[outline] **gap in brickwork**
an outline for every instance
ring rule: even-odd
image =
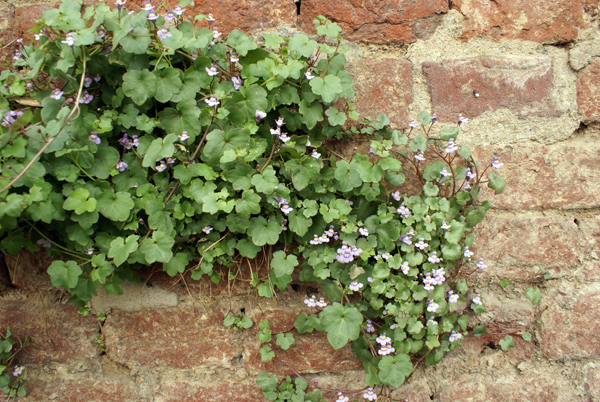
[[[5,261],[4,254],[0,253],[0,292],[2,292],[8,289],[13,287],[10,278],[8,267]]]
[[[296,6],[296,11],[297,15],[300,15],[301,11],[301,0],[294,0],[294,2]]]

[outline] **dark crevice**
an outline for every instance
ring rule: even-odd
[[[298,16],[300,15],[301,11],[301,0],[294,0],[296,7],[296,12]]]
[[[292,284],[291,287],[293,291],[298,292],[298,291],[300,288],[300,286],[296,284]]]
[[[575,217],[574,222],[575,224],[579,226],[580,221],[576,218]]]
[[[434,394],[431,394],[430,396],[430,400],[434,400]]]
[[[489,343],[485,345],[487,347],[493,350],[497,350],[498,349],[498,345],[497,345],[493,342],[489,342]]]
[[[245,314],[245,308],[241,308],[240,310],[241,314]]]
[[[4,258],[4,254],[0,253],[0,292],[2,292],[10,288],[13,288],[10,277],[9,271]]]

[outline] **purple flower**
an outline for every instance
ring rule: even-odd
[[[223,34],[219,32],[217,27],[214,27],[213,30],[213,39],[216,39],[220,37]]]
[[[130,138],[129,138],[127,133],[125,133],[121,138],[117,140],[119,144],[123,146],[127,150],[132,148],[133,144],[134,145]]]
[[[448,302],[451,303],[457,303],[458,299],[459,299],[459,295],[454,293],[451,289],[448,293]]]
[[[64,43],[72,47],[77,40],[76,37],[75,39],[72,33],[67,33],[64,41],[61,41],[61,43]]]
[[[179,140],[183,142],[187,141],[190,138],[187,132],[188,131],[183,131],[181,135],[178,136]]]
[[[8,110],[3,117],[2,122],[0,123],[2,126],[9,127],[20,117],[24,114],[24,110],[18,110],[16,111]]]
[[[430,257],[429,255],[428,261],[431,263],[435,263],[436,264],[440,262],[441,260],[441,258],[437,257],[437,253],[435,250]]]
[[[316,299],[316,295],[312,295],[310,299],[305,299],[304,302],[308,307],[315,307],[317,302]]]
[[[369,387],[365,393],[363,394],[363,398],[364,398],[370,401],[373,401],[377,399],[377,395],[374,393],[373,388]]]
[[[53,90],[50,96],[52,99],[59,100],[62,96],[64,92],[62,91],[58,88],[57,88]]]
[[[424,242],[424,238],[420,238],[418,243],[415,244],[415,246],[421,250],[424,250],[427,246],[428,248],[428,243],[426,243]]]
[[[334,237],[334,236],[339,233],[335,231],[333,225],[330,225],[329,229],[324,231],[323,234],[324,235],[328,237]]]
[[[477,294],[477,296],[475,296],[472,300],[473,303],[478,305],[482,305],[482,302],[480,298],[480,294]]]
[[[415,155],[414,156],[415,159],[419,161],[424,161],[425,159],[423,152],[419,148],[419,153]]]
[[[219,74],[217,70],[217,66],[213,64],[212,64],[210,68],[206,67],[205,68],[209,76],[215,76]]]
[[[256,110],[255,113],[255,117],[257,122],[266,117],[268,115],[264,112],[259,110]]]
[[[117,6],[120,11],[120,9],[124,4],[125,4],[127,0],[116,0],[114,4],[116,5],[114,6]]]
[[[413,129],[417,127],[418,127],[418,123],[413,119],[411,119],[411,123],[410,121],[409,126]]]
[[[487,267],[487,265],[483,262],[483,258],[480,258],[476,266],[477,266],[478,269],[486,269]]]
[[[83,91],[82,95],[84,95],[79,99],[79,103],[85,104],[89,104],[94,98],[94,96],[90,94],[86,91]]]
[[[387,338],[386,333],[382,334],[376,338],[376,342],[380,344],[381,345],[391,344],[391,340],[388,336]]]
[[[23,366],[19,366],[15,365],[13,373],[13,376],[17,377],[21,375],[24,369],[24,367]]]
[[[177,16],[181,16],[186,9],[182,9],[180,5],[176,5],[173,10],[173,14],[174,12]]]
[[[450,335],[448,340],[450,341],[448,342],[453,342],[462,338],[462,334],[458,333],[457,332],[453,330]]]
[[[375,330],[374,326],[373,326],[371,321],[367,319],[366,322],[366,326],[365,331],[369,333],[371,333],[375,331]]]
[[[493,168],[498,169],[504,165],[503,163],[499,162],[499,158],[497,157],[495,157],[492,162],[491,165]]]
[[[458,125],[464,124],[468,123],[468,118],[463,118],[461,114],[459,112],[458,119]]]
[[[116,164],[116,168],[121,172],[123,172],[128,166],[129,165],[121,160]]]
[[[400,267],[404,275],[408,275],[408,273],[410,269],[409,263],[406,261],[402,263],[401,267]]]
[[[207,18],[205,19],[209,22],[214,22],[215,20],[215,19],[212,14],[208,14]]]
[[[51,248],[51,244],[49,240],[45,238],[42,238],[38,240],[37,239],[36,243],[41,246],[45,248]]]
[[[349,250],[343,251],[340,254],[340,250],[342,249],[338,249],[338,254],[336,257],[337,261],[341,262],[342,263],[347,263],[353,261],[353,256],[350,252]]]
[[[350,399],[346,396],[343,396],[342,392],[338,392],[338,396],[335,401],[338,402],[348,402],[349,400]]]
[[[99,144],[101,143],[101,140],[97,134],[97,132],[92,131],[88,138],[91,141],[98,145]]]
[[[439,307],[439,304],[435,303],[433,300],[429,299],[428,298],[428,302],[427,311],[430,312],[435,313]]]
[[[209,234],[213,229],[214,228],[208,225],[205,225],[203,229],[202,230],[205,234]]]
[[[327,305],[323,297],[320,297],[318,302],[316,302],[316,306],[322,308],[326,307]]]
[[[411,228],[409,232],[408,232],[398,240],[402,241],[406,244],[411,245],[412,243],[412,241],[411,240],[414,234],[414,230]]]
[[[387,355],[395,352],[395,349],[390,345],[382,345],[379,351],[377,352],[381,355]]]
[[[142,9],[148,12],[153,11],[154,11],[154,6],[152,6],[150,1],[147,0],[143,2],[143,7]]]
[[[447,177],[452,175],[452,174],[448,172],[446,167],[444,167],[441,171],[440,173],[442,177]]]
[[[34,39],[37,41],[39,41],[42,36],[45,36],[45,34],[43,30],[40,30],[38,34],[34,34]]]
[[[205,101],[209,106],[213,107],[219,105],[220,103],[217,99],[215,95],[211,95],[208,99],[205,99]]]
[[[312,80],[310,79],[316,78],[312,75],[312,71],[309,69],[305,72],[305,76],[307,80]]]
[[[232,55],[230,57],[230,62],[233,64],[237,63],[239,60],[239,58],[236,53],[232,53]]]
[[[367,277],[367,282],[372,283],[374,282],[374,278],[372,277]]]
[[[274,129],[270,129],[270,133],[273,135],[280,135],[281,133],[281,129],[282,128],[278,127]]]
[[[278,127],[281,127],[285,124],[284,121],[283,117],[279,117],[275,122]]]
[[[160,39],[161,41],[165,39],[166,38],[171,37],[172,35],[169,31],[167,27],[163,25],[163,27],[157,31],[157,35]]]
[[[93,81],[90,75],[88,74],[87,73],[84,79],[84,87],[88,88],[92,83]]]
[[[397,201],[400,201],[401,200],[401,196],[399,191],[395,191],[391,193],[392,198]]]
[[[94,253],[94,248],[88,248],[87,252],[85,252],[89,255],[93,255]]]
[[[167,21],[171,21],[175,19],[176,17],[173,11],[168,11],[164,18]]]
[[[465,172],[466,177],[470,180],[474,179],[478,176],[477,175],[476,173],[471,173],[471,172],[470,168],[467,168]]]
[[[153,11],[149,11],[148,13],[147,20],[152,21],[154,21],[158,19],[160,17]]]
[[[433,316],[432,316],[427,320],[426,325],[426,327],[429,327],[431,324],[431,326],[438,325],[437,321],[435,321]]]
[[[233,76],[235,77],[232,77],[232,82],[235,90],[239,90],[239,88],[243,86],[243,81],[241,78],[237,77]]]
[[[292,138],[288,136],[287,133],[283,132],[280,134],[279,135],[279,139],[284,143],[290,140]]]
[[[358,282],[359,281],[352,281],[349,286],[349,290],[350,289],[354,291],[360,291],[360,289],[364,286],[363,284]]]
[[[368,228],[367,228],[362,227],[358,229],[359,234],[366,237],[370,235],[369,234]]]
[[[440,228],[444,230],[447,230],[451,228],[452,227],[445,222],[447,221],[443,221],[441,226]]]
[[[311,155],[313,158],[318,159],[320,158],[321,154],[315,149],[313,149]]]
[[[280,207],[280,210],[287,215],[288,214],[294,209],[288,206],[287,202]]]
[[[475,254],[471,251],[470,251],[468,246],[465,246],[464,249],[463,254],[465,258],[469,259]]]
[[[398,207],[397,212],[405,218],[408,218],[411,214],[410,210],[404,206],[404,203],[403,203]]]
[[[159,164],[159,165],[156,166],[156,170],[159,172],[166,170],[167,166],[167,165],[164,160],[161,160]]]
[[[458,148],[455,143],[453,138],[450,138],[448,141],[447,146],[445,150],[445,153],[450,154],[454,153]]]

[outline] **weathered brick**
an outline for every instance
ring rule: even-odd
[[[23,349],[18,358],[19,364],[59,362],[64,363],[76,359],[87,359],[96,356],[95,338],[99,331],[97,321],[92,316],[84,317],[77,313],[77,308],[71,305],[53,305],[37,306],[22,302],[1,302],[0,307],[0,330],[4,331],[9,325],[13,334],[23,340],[28,337],[30,341],[29,346]],[[29,298],[38,298],[35,293]]]
[[[26,290],[47,290],[53,288],[48,274],[47,269],[53,260],[44,250],[35,253],[22,249],[18,254],[6,254],[5,259],[8,270],[13,286]]]
[[[600,367],[596,364],[590,364],[587,368],[585,384],[584,385],[585,390],[586,390],[591,401],[600,401]]]
[[[545,116],[556,113],[548,100],[552,84],[552,60],[544,57],[481,57],[483,58],[448,60],[439,62],[424,62],[422,66],[430,92],[433,110],[441,121],[456,121],[458,113],[468,118],[473,118],[485,112],[505,108],[520,115],[536,114]],[[479,96],[474,96],[474,90]]]
[[[529,359],[536,354],[536,347],[534,343],[530,341],[525,341],[519,334],[511,333],[515,346],[507,351],[502,351],[499,342],[507,336],[507,332],[493,333],[494,327],[491,325],[486,325],[486,329],[491,332],[479,337],[469,336],[464,338],[461,343],[461,348],[465,350],[469,356],[469,359],[476,359],[482,366],[487,363],[479,359],[486,348],[491,348],[496,350],[500,353],[505,354],[510,359],[512,364],[517,364],[522,361]],[[513,327],[509,328],[504,327],[509,331],[517,329]],[[522,328],[518,328],[519,332],[526,330]]]
[[[578,29],[589,26],[584,16],[586,6],[594,4],[594,0],[571,1],[567,0],[557,0],[551,1],[531,0],[492,1],[486,0],[455,0],[452,7],[459,10],[465,18],[462,34],[463,39],[468,39],[478,36],[489,36],[499,39],[519,39],[551,44],[567,43],[574,40],[578,34]]]
[[[229,382],[221,381],[211,384],[178,381],[178,382],[162,384],[154,399],[155,402],[187,402],[228,400],[239,402],[253,402],[265,400],[262,390],[255,382]]]
[[[194,310],[184,310],[181,306],[177,309],[154,310],[152,309],[144,310],[139,313],[127,313],[115,310],[109,314],[104,326],[105,342],[108,349],[107,354],[115,361],[123,364],[156,367],[189,368],[208,364],[229,365],[230,360],[241,352],[234,346],[235,332],[223,326],[224,313],[219,310],[208,311]]]
[[[436,401],[443,402],[512,402],[516,401],[543,402],[551,401],[560,402],[572,402],[581,401],[570,384],[561,378],[550,372],[526,372],[520,375],[512,375],[496,378],[492,381],[487,381],[479,375],[468,374],[446,380],[434,396]]]
[[[338,350],[333,350],[325,335],[315,331],[312,333],[298,334],[294,327],[296,316],[303,310],[277,309],[263,311],[255,316],[254,321],[256,325],[252,330],[244,333],[244,366],[249,373],[255,375],[262,371],[266,371],[281,374],[294,374],[289,368],[280,362],[282,358],[298,372],[304,373],[327,372],[335,372],[360,369],[362,365],[356,358],[351,349],[350,344]],[[268,319],[272,333],[272,338],[271,346],[277,355],[271,362],[261,362],[259,350],[261,346],[256,336],[258,325],[263,319]],[[275,335],[280,332],[291,332],[296,342],[285,352],[275,344]]]
[[[26,43],[31,41],[33,38],[33,34],[28,31],[36,25],[36,22],[44,11],[54,8],[57,8],[60,4],[60,2],[47,2],[47,3],[28,5],[15,8],[13,30],[13,34],[17,37],[23,38]]]
[[[544,355],[553,358],[600,358],[600,344],[597,340],[600,329],[600,289],[593,287],[574,293],[567,294],[557,293],[548,296],[551,303],[541,316],[542,324],[539,332],[541,349]]]
[[[435,30],[441,22],[442,15],[448,11],[448,2],[443,0],[429,0],[425,1],[413,0],[374,0],[367,2],[359,0],[335,1],[303,0],[301,3],[300,22],[302,28],[307,31],[314,32],[315,30],[312,22],[316,16],[322,15],[338,23],[343,29],[346,39],[353,41],[406,43],[421,39],[427,39]]]
[[[584,218],[576,218],[575,223],[578,225],[580,233],[580,246],[583,251],[585,256],[589,260],[585,262],[583,272],[587,281],[596,281],[600,280],[600,219],[599,215],[594,217]]]
[[[348,70],[355,81],[354,89],[355,95],[354,102],[360,115],[374,118],[381,113],[385,113],[393,124],[398,127],[404,127],[407,123],[409,109],[412,99],[412,80],[411,75],[412,63],[406,60],[390,58],[378,59],[380,60],[363,59],[348,66]]]
[[[478,275],[490,275],[506,277],[512,279],[522,279],[528,276],[531,268],[537,266],[557,274],[568,275],[578,262],[577,227],[572,219],[559,217],[529,217],[525,215],[510,216],[498,215],[489,216],[477,227],[473,249],[477,258],[483,258],[490,267]]]
[[[80,381],[62,378],[53,380],[41,380],[29,377],[25,383],[25,388],[27,392],[27,396],[23,398],[19,398],[19,401],[28,402],[53,401],[86,402],[136,402],[140,401],[135,384],[127,379],[113,379],[109,380],[101,379],[91,379],[84,381]]]
[[[504,165],[497,173],[503,176],[506,183],[505,192],[496,196],[486,193],[485,198],[489,200],[496,209],[562,209],[597,208],[600,204],[600,177],[597,173],[597,168],[600,164],[600,143],[591,141],[572,140],[550,145],[544,145],[537,143],[522,143],[517,146],[491,147],[479,147],[473,150],[480,162],[490,163],[496,155]]]
[[[578,73],[577,80],[577,98],[578,110],[583,119],[587,121],[600,121],[600,96],[598,95],[600,92],[600,59],[596,59],[585,68]]]

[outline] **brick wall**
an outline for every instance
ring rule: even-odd
[[[403,126],[422,109],[438,114],[442,125],[454,122],[459,112],[470,119],[460,139],[482,158],[500,157],[507,185],[505,193],[497,197],[486,195],[495,205],[488,218],[480,224],[475,250],[490,267],[471,279],[489,309],[472,320],[485,323],[491,334],[467,340],[437,366],[418,369],[406,385],[393,392],[394,399],[409,398],[410,402],[600,401],[600,174],[600,34],[598,0],[343,0],[301,0],[299,10],[293,0],[196,0],[196,11],[215,15],[223,32],[236,28],[257,35],[266,32],[290,33],[299,30],[311,33],[313,16],[323,14],[342,25],[350,47],[349,68],[356,81],[357,107],[364,116],[386,112],[395,126]],[[94,340],[101,330],[94,317],[80,317],[59,290],[52,288],[44,272],[49,262],[42,256],[22,254],[5,258],[13,285],[0,294],[0,328],[11,324],[14,334],[30,337],[32,342],[19,358],[29,371],[27,401],[118,402],[141,401],[259,401],[264,399],[254,377],[262,370],[288,375],[291,371],[278,362],[261,363],[255,327],[240,334],[222,326],[222,319],[229,310],[243,310],[256,323],[268,317],[275,332],[292,329],[295,315],[303,309],[302,301],[312,289],[293,288],[270,300],[262,299],[242,281],[216,286],[206,282],[174,280],[160,273],[145,273],[146,285],[127,285],[124,298],[98,297],[94,307],[109,312],[102,329],[108,351],[99,351]],[[298,370],[326,387],[361,388],[363,372],[348,346],[333,352],[323,335],[302,335],[290,350],[278,352]],[[43,0],[5,0],[0,3],[0,38],[5,43],[17,37],[31,37],[27,30],[39,14],[57,3]],[[514,335],[516,347],[503,353],[497,343],[505,334],[529,330],[534,335],[529,343]],[[543,295],[540,303],[534,306],[525,297],[526,288],[538,285]],[[540,268],[551,272],[550,280],[536,282],[532,278]],[[498,284],[505,277],[512,281],[505,289]],[[129,0],[128,7],[138,7],[142,0]]]

